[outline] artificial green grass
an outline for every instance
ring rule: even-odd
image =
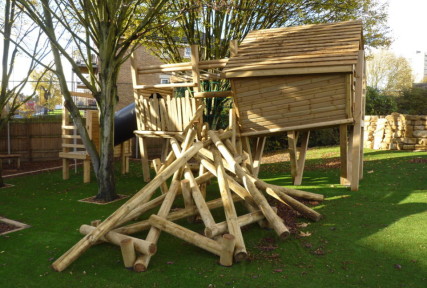
[[[153,256],[148,271],[137,273],[124,270],[119,247],[104,244],[92,247],[63,272],[57,273],[50,268],[51,263],[83,237],[78,232],[79,225],[95,219],[105,219],[126,200],[102,206],[76,201],[96,194],[96,183],[82,184],[81,171],[66,181],[61,180],[60,171],[6,180],[15,187],[0,190],[0,215],[29,224],[31,228],[0,236],[0,287],[275,287],[427,287],[427,153],[376,151],[366,151],[365,173],[358,192],[352,192],[339,184],[339,169],[337,164],[338,148],[310,149],[304,176],[302,190],[325,194],[326,200],[315,208],[324,215],[323,219],[315,224],[301,218],[299,222],[311,224],[301,230],[311,235],[307,237],[292,237],[280,242],[273,231],[261,229],[255,224],[243,232],[251,260],[224,268],[217,264],[218,257],[164,233],[160,237],[157,254]],[[264,165],[260,176],[268,182],[289,187],[291,182],[287,163]],[[131,195],[143,187],[138,164],[134,164],[130,175],[118,176],[118,193]],[[202,231],[202,224],[187,224],[182,220],[180,224]],[[214,216],[219,220],[218,211]]]

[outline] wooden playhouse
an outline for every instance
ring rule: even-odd
[[[291,154],[296,154],[296,135],[298,131],[304,136],[302,140],[302,154],[305,153],[309,130],[333,126],[340,126],[341,142],[341,159],[342,163],[341,184],[351,184],[352,190],[357,190],[362,166],[362,150],[363,142],[361,130],[364,108],[364,58],[361,20],[340,23],[312,25],[251,31],[240,45],[236,54],[230,58],[225,68],[225,77],[231,79],[241,136],[254,136],[261,137],[275,133],[284,132],[288,133]],[[295,184],[300,184],[304,163],[304,154],[297,162],[296,155],[291,155],[294,178],[298,179]]]

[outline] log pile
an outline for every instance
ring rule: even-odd
[[[383,116],[365,116],[365,124],[364,147],[379,150],[404,150],[427,151],[427,116],[415,115],[407,115],[396,113],[392,113],[391,115]]]
[[[289,237],[289,230],[284,221],[276,214],[277,210],[269,205],[268,198],[273,198],[291,207],[307,218],[317,222],[322,216],[296,199],[302,198],[310,200],[323,201],[322,195],[269,184],[254,176],[248,151],[244,151],[241,139],[237,137],[235,127],[231,127],[224,131],[213,131],[206,129],[198,129],[199,125],[195,120],[200,116],[196,114],[183,133],[169,137],[172,150],[162,165],[156,169],[157,176],[116,211],[103,221],[94,221],[89,225],[81,225],[80,232],[86,236],[53,263],[52,267],[58,272],[65,269],[91,246],[100,242],[106,242],[120,246],[125,267],[137,271],[144,271],[148,268],[151,258],[157,252],[157,243],[162,231],[170,234],[218,256],[220,265],[230,266],[235,262],[244,261],[248,255],[241,227],[255,222],[264,227],[271,227],[280,239]],[[173,222],[185,218],[193,222],[196,216],[200,217],[204,225],[204,236]],[[213,177],[217,178],[219,198],[206,201],[206,186]],[[224,209],[225,221],[217,222],[210,211],[220,207]],[[171,212],[172,204],[181,196],[186,208]],[[200,164],[200,172],[196,176],[188,164],[191,159],[196,159]],[[237,214],[235,204],[241,201],[248,212],[241,215]],[[148,229],[145,239],[128,236]],[[146,219],[137,219],[144,213],[155,208],[159,208]],[[161,196],[153,197],[158,189],[162,191]]]

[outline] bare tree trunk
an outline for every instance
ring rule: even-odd
[[[96,199],[101,199],[105,201],[111,201],[118,197],[115,188],[114,153],[114,116],[115,106],[118,97],[117,92],[117,80],[118,72],[117,61],[110,55],[114,55],[114,52],[110,50],[112,45],[104,45],[106,46],[101,46],[99,52],[103,60],[99,64],[99,76],[101,96],[98,103],[99,107],[100,123],[100,136],[99,167],[97,167],[96,175],[98,183],[98,194],[96,195]]]
[[[101,107],[100,120],[101,129],[100,142],[101,147],[100,152],[100,160],[98,169],[96,173],[98,184],[98,194],[96,195],[96,199],[101,199],[105,201],[111,201],[118,197],[115,190],[114,155],[114,104],[110,100],[115,98],[115,91],[109,91],[114,95],[107,95],[101,98],[106,100],[101,104],[108,107]]]

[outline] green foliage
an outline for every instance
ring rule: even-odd
[[[327,128],[315,130],[310,131],[309,143],[309,147],[320,147],[338,145],[339,143],[339,130],[337,126],[333,128]],[[288,142],[286,133],[280,133],[272,136],[268,136],[265,146],[264,151],[269,152],[286,149],[288,148]],[[300,145],[299,141],[297,145]]]
[[[339,143],[339,129],[338,127],[334,127],[332,128],[327,128],[316,130],[310,132],[309,147],[318,147],[327,146],[338,145]]]
[[[393,96],[387,96],[382,94],[378,89],[368,86],[366,96],[366,115],[388,115],[392,113],[397,111],[397,98]]]
[[[58,77],[51,71],[36,70],[31,73],[30,78],[33,80],[32,85],[37,94],[39,104],[46,108],[48,110],[53,110],[55,106],[61,104],[62,100],[62,96],[61,91],[59,84]]]
[[[427,115],[427,89],[414,87],[414,88],[404,90],[402,96],[398,98],[398,103],[397,101],[398,108],[398,112],[400,113],[416,115]]]

